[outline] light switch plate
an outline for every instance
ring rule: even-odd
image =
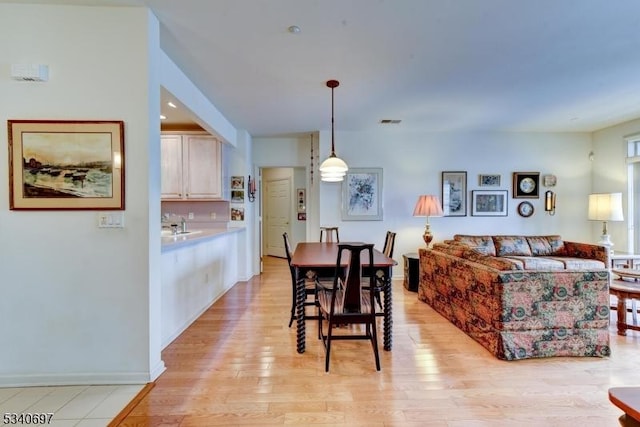
[[[99,212],[97,217],[98,221],[98,228],[124,228],[124,212]]]

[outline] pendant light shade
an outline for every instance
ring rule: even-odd
[[[320,165],[319,169],[321,173],[321,180],[327,182],[339,182],[343,180],[348,170],[347,164],[335,154],[335,143],[334,120],[334,98],[333,94],[334,90],[340,83],[336,80],[330,80],[325,84],[331,89],[332,93],[331,130],[332,128],[331,139],[331,152],[329,157]]]

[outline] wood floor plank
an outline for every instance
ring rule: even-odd
[[[381,371],[376,372],[370,344],[366,341],[340,341],[333,345],[330,372],[324,373],[324,349],[317,337],[315,321],[308,321],[306,353],[296,353],[296,327],[288,328],[291,296],[290,276],[285,259],[266,257],[264,264],[264,273],[247,282],[238,283],[163,351],[162,357],[168,369],[119,425],[126,427],[158,426],[177,427],[213,426],[282,426],[286,425],[325,426],[429,427],[540,426],[617,426],[621,412],[608,401],[607,389],[613,386],[640,385],[638,354],[640,350],[640,332],[629,331],[626,337],[616,335],[614,311],[610,328],[612,353],[610,358],[558,358],[500,361],[425,304],[417,300],[417,295],[403,288],[401,282],[394,282],[393,351],[380,351]],[[378,333],[382,336],[382,321]]]

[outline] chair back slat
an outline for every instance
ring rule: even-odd
[[[339,250],[336,265],[336,277],[334,281],[334,289],[338,290],[339,278],[339,273],[342,269],[342,260],[345,253],[349,258],[344,279],[342,292],[334,292],[334,297],[341,293],[343,300],[341,305],[342,313],[363,313],[362,294],[362,252],[365,252],[364,265],[368,267],[371,271],[373,268],[373,244],[338,244]],[[369,286],[373,287],[375,278],[372,276],[367,277],[370,282]],[[337,305],[334,302],[333,306]]]
[[[330,227],[322,226],[324,227],[320,227],[320,242],[326,241],[327,242],[334,242],[334,235],[335,237],[335,242],[338,243],[340,242],[339,235],[339,231],[338,227]],[[326,238],[325,236],[326,233]]]
[[[396,233],[395,232],[387,231],[384,244],[383,252],[387,257],[392,258],[393,258],[393,254],[395,242]]]

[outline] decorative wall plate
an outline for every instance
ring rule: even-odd
[[[539,172],[513,172],[513,198],[539,198],[539,180],[540,176]]]
[[[527,201],[523,201],[518,205],[517,210],[519,215],[526,218],[526,217],[530,217],[534,212],[534,207],[531,203]]]

